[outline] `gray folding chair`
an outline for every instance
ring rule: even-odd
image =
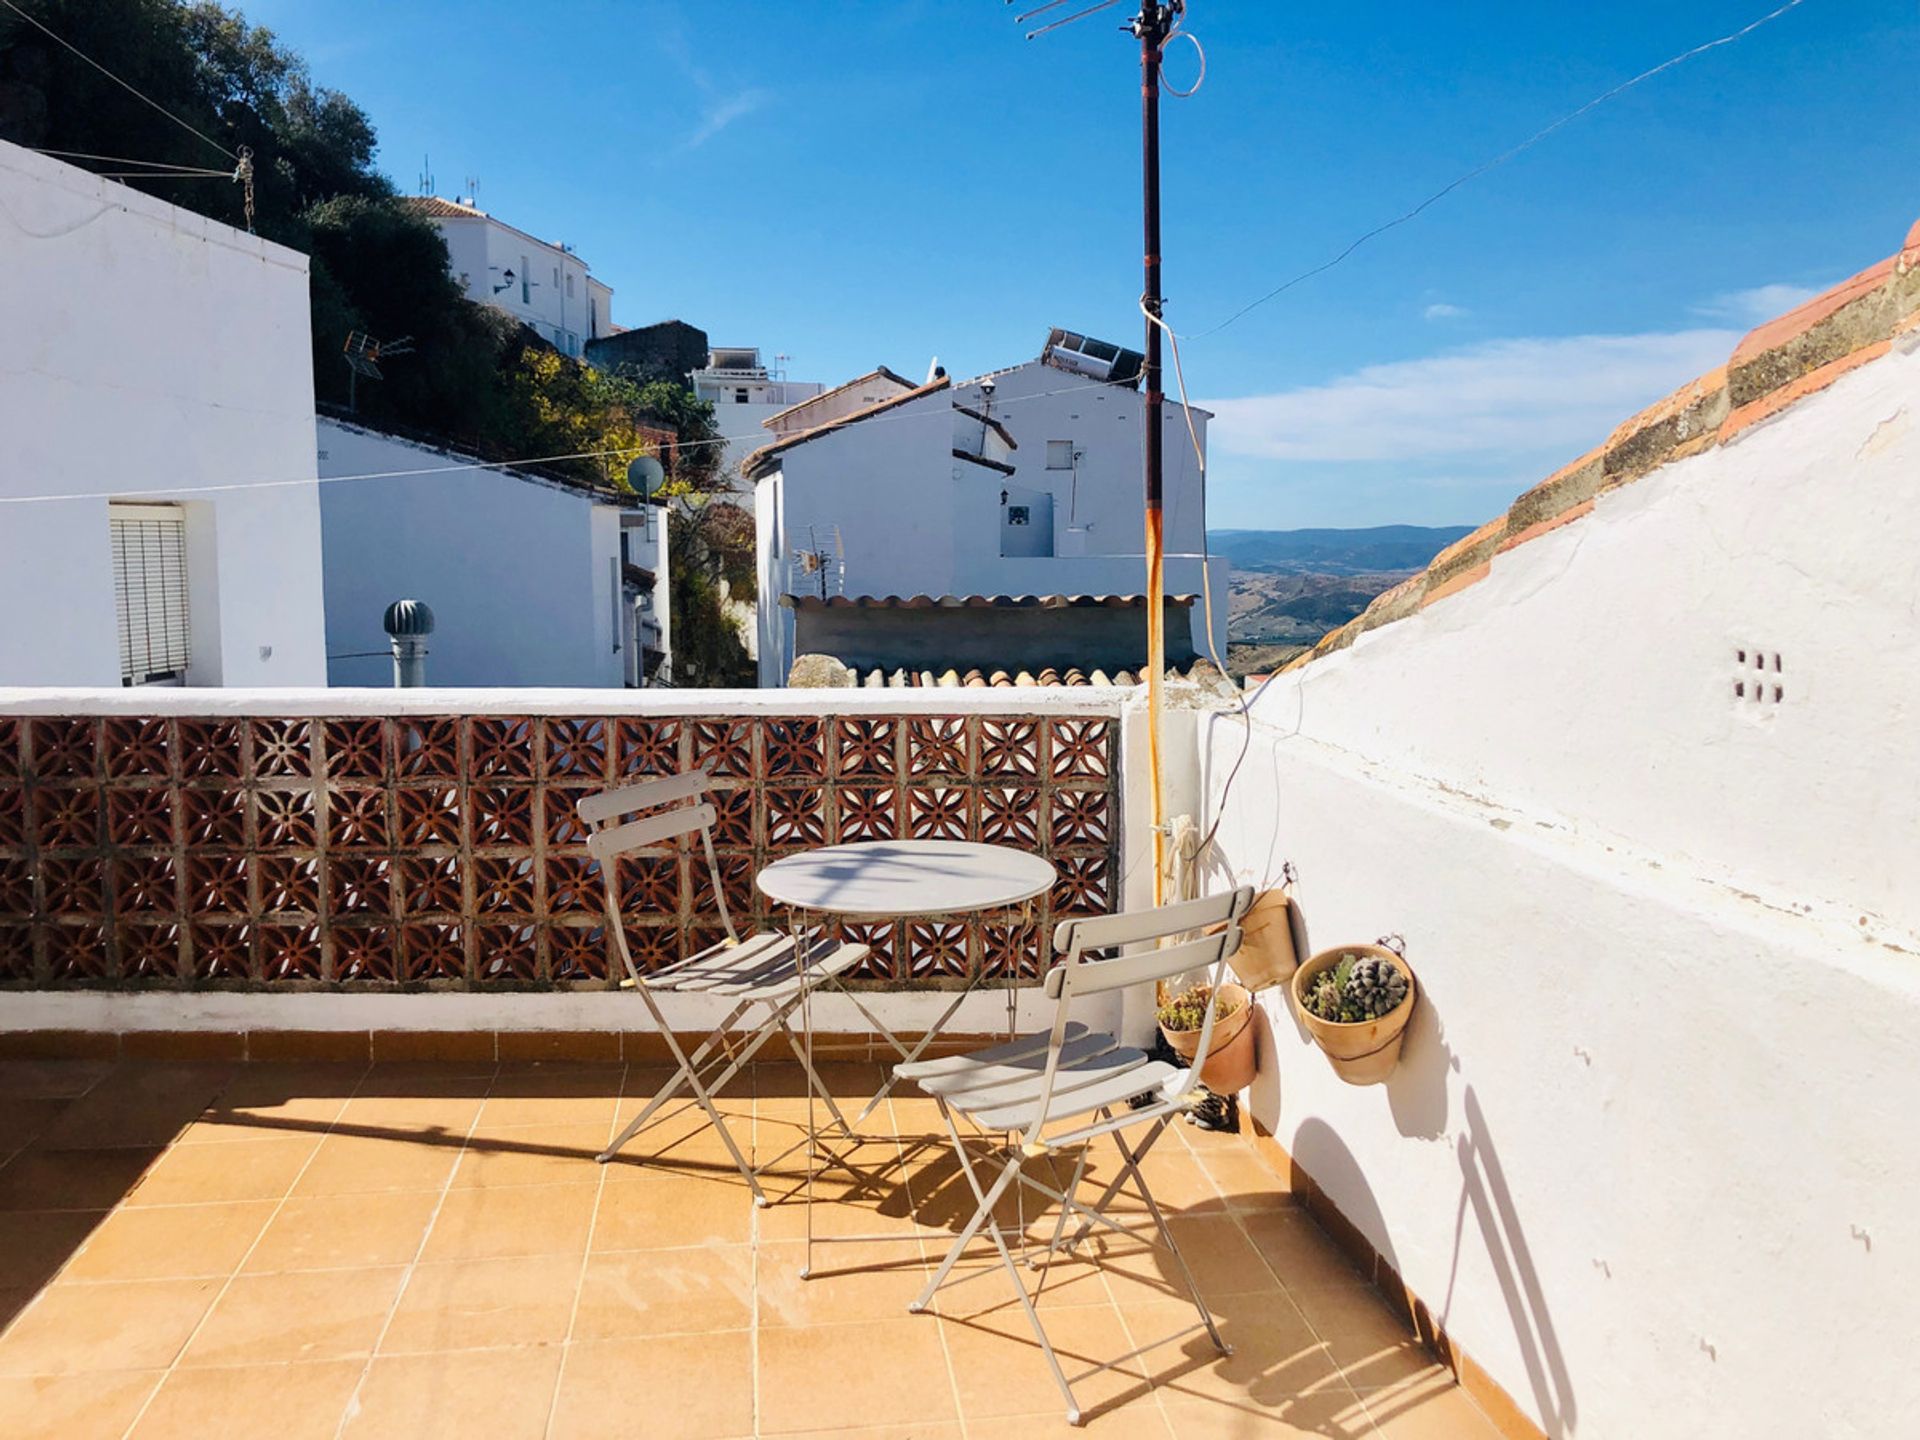
[[[730,913],[712,839],[716,810],[704,797],[710,777],[704,769],[585,796],[576,807],[589,832],[585,845],[600,868],[605,886],[607,915],[628,977],[622,987],[638,990],[676,1064],[676,1071],[597,1160],[609,1162],[669,1100],[687,1088],[711,1122],[760,1206],[767,1203],[756,1173],[733,1136],[713,1098],[776,1033],[783,1033],[844,1133],[853,1133],[812,1067],[810,1048],[797,1042],[788,1021],[814,988],[859,964],[869,953],[867,946],[835,942],[825,937],[760,932],[741,939]],[[618,881],[619,857],[698,832],[726,938],[690,957],[649,974],[636,967],[622,919]],[[662,993],[714,996],[734,1002],[725,1017],[690,1056],[683,1049],[655,998]],[[735,1030],[757,1010],[753,1022]]]
[[[1043,1270],[1056,1254],[1074,1248],[1096,1225],[1132,1235],[1104,1211],[1129,1182],[1144,1204],[1209,1337],[1222,1354],[1229,1353],[1138,1165],[1173,1117],[1188,1108],[1214,1031],[1213,1007],[1209,1007],[1191,1070],[1177,1068],[1070,1019],[1074,1000],[1209,968],[1216,989],[1226,977],[1226,960],[1239,947],[1239,922],[1252,904],[1253,889],[1246,888],[1148,911],[1062,922],[1054,933],[1057,962],[1046,976],[1046,994],[1058,1002],[1052,1029],[967,1055],[901,1065],[894,1072],[935,1099],[978,1207],[909,1311],[924,1311],[979,1231],[987,1230],[1012,1280],[1075,1425],[1082,1416],[994,1210],[1016,1182],[1057,1202],[1060,1207],[1045,1251],[1028,1259]],[[1121,1169],[1091,1204],[1078,1198],[1091,1140],[1111,1134]],[[955,1117],[964,1117],[982,1134],[1001,1137],[997,1151],[982,1159],[971,1158]],[[1054,1188],[1050,1156],[1079,1150],[1067,1188]],[[1129,1148],[1125,1131],[1148,1127],[1137,1148]],[[1070,1214],[1081,1221],[1071,1236],[1065,1231]],[[1166,940],[1208,931],[1160,948]],[[998,1168],[988,1184],[980,1174]],[[1096,954],[1126,949],[1110,959]]]

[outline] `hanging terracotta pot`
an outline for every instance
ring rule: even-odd
[[[1249,1085],[1254,1077],[1256,1060],[1256,1036],[1252,1023],[1253,1009],[1251,993],[1239,984],[1222,984],[1217,1002],[1236,1007],[1228,1014],[1216,1016],[1213,1035],[1199,1075],[1202,1084],[1217,1094],[1231,1094]],[[1163,1023],[1160,1028],[1169,1045],[1191,1065],[1200,1043],[1201,1029],[1173,1029]]]
[[[1287,888],[1283,887],[1262,892],[1241,922],[1241,941],[1239,949],[1229,960],[1230,966],[1249,991],[1287,983],[1298,967],[1298,957],[1294,937],[1294,903]]]
[[[1385,1082],[1399,1060],[1406,1029],[1418,999],[1418,981],[1403,955],[1381,945],[1347,945],[1319,952],[1297,968],[1290,984],[1296,1012],[1341,1079],[1354,1086]],[[1348,955],[1378,957],[1396,966],[1407,980],[1407,996],[1390,1012],[1369,1021],[1346,1023],[1324,1020],[1308,1010],[1305,1001],[1315,978]]]

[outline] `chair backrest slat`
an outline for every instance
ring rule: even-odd
[[[675,803],[704,794],[710,778],[704,769],[696,769],[677,775],[638,783],[584,796],[576,806],[580,819],[590,825],[595,825],[622,815]]]
[[[1079,918],[1061,922],[1055,929],[1054,948],[1061,954],[1155,940],[1242,918],[1251,905],[1252,893],[1250,886],[1232,891],[1154,908],[1111,915]]]
[[[1167,948],[1145,950],[1111,959],[1084,958],[1055,966],[1046,977],[1046,992],[1050,998],[1096,994],[1173,977],[1190,970],[1213,966],[1238,949],[1240,933],[1236,926]]]
[[[713,826],[716,819],[716,810],[709,802],[673,810],[597,831],[588,836],[585,843],[590,854],[600,860]]]

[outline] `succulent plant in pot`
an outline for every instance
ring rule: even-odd
[[[1303,1022],[1343,1080],[1358,1085],[1384,1082],[1396,1064],[1417,997],[1417,982],[1403,955],[1383,944],[1341,947],[1316,954],[1295,972],[1291,988]]]
[[[1196,1055],[1210,1004],[1214,1010],[1214,1027],[1200,1071],[1200,1081],[1218,1094],[1231,1094],[1251,1083],[1256,1060],[1251,995],[1242,985],[1228,983],[1215,992],[1213,986],[1197,983],[1160,1005],[1155,1017],[1169,1045],[1190,1063]]]

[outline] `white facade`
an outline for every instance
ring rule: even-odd
[[[590,276],[588,264],[564,245],[541,240],[471,206],[434,197],[414,201],[417,211],[435,224],[448,245],[450,270],[469,299],[499,310],[527,324],[564,354],[578,358],[586,341],[611,333],[612,288]]]
[[[325,417],[318,424],[322,476],[380,475],[322,486],[328,684],[339,686],[390,686],[393,672],[382,618],[389,603],[405,597],[426,602],[437,624],[428,642],[427,679],[431,686],[622,686],[643,676],[644,621],[654,621],[659,648],[666,649],[668,577],[664,513],[657,506],[623,505],[539,476],[481,466],[469,458]],[[644,608],[629,564],[651,572]]]
[[[1889,1358],[1878,1339],[1919,1331],[1920,1072],[1910,1058],[1920,1015],[1920,636],[1914,478],[1920,474],[1920,356],[1912,340],[1729,442],[1599,496],[1593,514],[1502,553],[1474,586],[1268,684],[1253,705],[1258,727],[1219,832],[1231,878],[1270,885],[1291,859],[1313,949],[1402,934],[1423,991],[1399,1069],[1384,1088],[1343,1086],[1276,996],[1265,997],[1273,1031],[1250,1108],[1477,1360],[1551,1436],[1905,1437],[1920,1414],[1920,1372]],[[1209,720],[1203,746],[1212,807],[1244,741],[1236,717]]]
[[[112,500],[171,507],[183,532],[188,660],[181,680],[192,685],[318,685],[325,679],[307,257],[85,172],[0,141],[0,251],[6,270],[5,302],[0,302],[0,527],[0,684],[117,686],[123,678],[109,507]]]
[[[823,384],[778,378],[762,363],[760,351],[752,348],[715,348],[709,352],[708,365],[690,376],[695,397],[713,403],[716,433],[723,439],[720,472],[735,482],[733,488],[746,489],[750,486],[738,482],[738,463],[765,442],[764,424],[791,407],[823,394]]]
[[[1136,594],[1144,592],[1143,394],[1125,384],[1105,384],[1037,360],[970,381],[907,393],[913,397],[773,453],[756,464],[756,526],[759,557],[759,672],[762,685],[783,685],[792,665],[793,617],[779,597],[819,585],[819,572],[803,556],[824,551],[836,556],[828,581],[833,593],[876,596]],[[1200,471],[1179,405],[1165,405],[1165,575],[1169,594],[1200,594],[1204,516]],[[1216,557],[1211,564],[1215,648],[1225,656],[1228,564]],[[1194,411],[1195,427],[1204,452],[1208,415]],[[1206,650],[1195,603],[1195,649]]]

